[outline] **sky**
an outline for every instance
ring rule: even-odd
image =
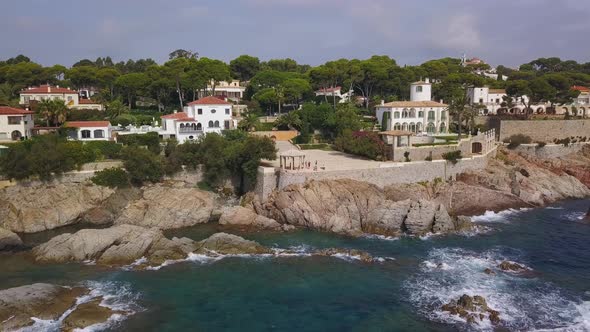
[[[228,61],[242,54],[257,56],[262,60],[290,57],[301,63],[315,65],[341,58],[367,58],[373,55],[388,55],[401,64],[415,65],[431,59],[447,57],[460,57],[464,52],[469,57],[478,57],[493,65],[501,64],[514,67],[541,57],[555,56],[580,62],[590,62],[590,7],[578,0],[300,0],[30,0],[0,0],[0,60],[23,54],[44,65],[62,64],[69,66],[81,59],[110,56],[116,61],[149,57],[160,63],[166,62],[169,52],[180,48],[195,51],[202,56]]]

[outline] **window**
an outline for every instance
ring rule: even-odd
[[[428,112],[428,120],[434,120],[435,118],[435,112],[431,110],[431,111]]]
[[[102,130],[96,129],[98,130],[94,130],[94,138],[104,138],[104,131]]]
[[[29,103],[31,98],[30,96],[24,96],[24,101],[25,103]]]
[[[407,118],[408,116],[408,112],[405,108],[402,112],[402,118]]]
[[[480,104],[484,103],[483,102],[483,98],[480,98],[479,101]]]
[[[91,131],[89,130],[82,130],[81,132],[81,136],[83,139],[87,138],[91,138]]]
[[[228,130],[229,128],[230,130],[230,122],[229,120],[225,120],[224,123],[224,129]]]
[[[198,115],[202,115],[203,114],[203,110],[201,109],[197,109],[197,113]]]
[[[441,120],[446,120],[446,111],[442,111],[441,114]]]
[[[214,126],[217,128],[221,127],[220,126],[219,121],[215,121]]]
[[[70,96],[68,96],[67,99],[68,102],[72,101],[73,98]]]
[[[423,87],[421,86],[417,86],[416,88],[416,92],[419,93],[423,91]]]
[[[423,111],[419,111],[418,113],[418,117],[421,118],[425,117],[424,116],[424,112]]]
[[[216,112],[215,108],[214,110],[213,108],[211,111],[212,114],[215,114]]]
[[[8,119],[8,124],[11,125],[17,125],[21,124],[21,117],[15,116],[9,116]]]
[[[410,118],[414,118],[416,117],[416,113],[415,109],[412,108],[409,112],[409,116]]]
[[[208,127],[211,127],[209,128],[213,127],[213,121],[209,121],[208,123]]]
[[[198,123],[196,127],[196,128],[198,131],[202,130],[202,124],[200,123]]]
[[[225,109],[225,113],[226,115],[230,115],[230,109]]]
[[[398,119],[399,117],[400,119],[400,112],[396,112],[398,111],[394,112],[394,118]]]

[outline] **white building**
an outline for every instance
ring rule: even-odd
[[[528,97],[524,96],[521,98],[512,101],[513,105],[508,109],[506,106],[504,97],[508,95],[504,89],[491,89],[487,87],[477,87],[473,88],[468,88],[467,95],[468,103],[473,104],[478,104],[482,107],[480,111],[480,115],[497,114],[503,111],[507,114],[517,114],[524,113],[524,105],[523,100],[528,103]],[[536,105],[530,105],[534,113],[545,113],[548,105],[544,104],[540,104]]]
[[[233,101],[238,102],[242,99],[246,88],[239,80],[233,80],[230,82],[223,81],[217,82],[211,82],[204,91],[199,91],[199,98],[213,95],[214,96],[224,97],[228,99]]]
[[[112,140],[112,129],[111,125],[109,121],[71,121],[65,123],[65,127],[70,128],[68,135],[69,138],[82,141],[105,141]]]
[[[345,93],[342,93],[342,89],[339,85],[335,87],[327,88],[318,89],[320,90],[315,91],[315,96],[337,97],[339,98],[339,103],[346,103],[350,101],[350,97],[353,95],[353,91],[351,90]]]
[[[427,78],[424,82],[420,81],[411,84],[410,101],[396,101],[388,103],[382,103],[376,107],[376,114],[379,124],[384,131],[393,130],[398,130],[409,131],[417,134],[424,133],[432,134],[447,133],[449,128],[448,105],[431,100],[431,84]]]
[[[32,111],[5,106],[0,106],[0,141],[17,141],[22,139],[32,137],[32,130],[34,126],[33,113]]]
[[[57,86],[45,85],[41,85],[37,87],[30,87],[21,91],[20,94],[20,105],[29,106],[32,101],[53,100],[58,99],[63,100],[67,107],[71,109],[96,109],[101,110],[103,109],[103,105],[88,99],[80,98],[78,92],[70,89]]]
[[[176,138],[179,143],[183,143],[188,140],[193,140],[204,134],[215,132],[220,134],[222,130],[234,129],[236,127],[232,115],[232,104],[228,102],[215,97],[208,96],[192,102],[185,107],[184,111],[162,116],[162,129],[160,132],[163,138]]]

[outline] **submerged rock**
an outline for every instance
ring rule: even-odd
[[[374,261],[374,258],[367,252],[355,249],[347,249],[330,248],[326,249],[319,250],[314,252],[313,255],[318,256],[338,256],[340,255],[348,257],[357,259],[363,262],[369,263]]]
[[[526,267],[517,263],[509,261],[504,261],[500,263],[498,267],[504,271],[515,272],[525,272],[530,270]]]
[[[162,229],[171,229],[191,226],[202,223],[208,222],[214,208],[214,199],[212,193],[193,188],[174,187],[157,184],[156,185],[145,187],[140,198],[130,203],[122,212],[120,216],[115,222],[117,224],[128,224],[146,227],[156,227]]]
[[[103,299],[101,296],[88,302],[78,305],[63,321],[60,331],[69,332],[79,329],[83,329],[89,326],[105,322],[114,314],[120,313],[109,308],[100,305]]]
[[[485,299],[481,296],[475,295],[474,297],[464,294],[457,300],[453,300],[442,306],[442,310],[448,312],[453,315],[457,315],[465,320],[469,323],[477,324],[487,318],[494,325],[500,324],[500,315],[498,311],[489,308]]]
[[[18,235],[8,230],[1,228],[0,229],[0,251],[14,248],[19,247],[23,245],[22,241]]]
[[[34,317],[45,320],[56,320],[62,316],[66,311],[75,305],[78,297],[89,293],[89,289],[78,287],[68,288],[50,284],[37,283],[35,284],[0,290],[0,330],[5,331],[19,329],[33,324],[34,322],[30,317]]]
[[[269,254],[273,252],[270,249],[263,246],[254,241],[246,240],[243,238],[235,235],[224,233],[217,233],[204,240],[198,242],[194,251],[197,254],[212,255],[214,256],[218,254],[224,255],[241,254]]]
[[[490,268],[486,268],[484,271],[484,273],[485,273],[489,275],[495,275],[496,273],[491,269]]]

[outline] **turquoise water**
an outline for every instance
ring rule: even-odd
[[[163,267],[156,271],[136,271],[116,270],[77,264],[53,265],[36,265],[17,255],[0,255],[0,287],[5,288],[35,282],[54,282],[65,284],[85,283],[107,295],[107,301],[115,307],[135,311],[134,315],[105,327],[109,331],[428,331],[491,330],[488,325],[471,326],[438,310],[442,304],[465,293],[485,296],[490,306],[500,312],[505,330],[535,330],[590,331],[590,224],[583,223],[581,219],[590,201],[567,201],[545,208],[486,215],[476,218],[480,231],[469,235],[441,237],[388,239],[370,238],[353,238],[308,231],[281,234],[263,233],[235,233],[269,246],[283,248],[296,248],[302,252],[328,247],[355,248],[367,251],[374,256],[395,258],[379,263],[364,263],[350,259],[330,257],[283,257],[279,258],[231,257],[216,261],[188,261]],[[523,277],[498,272],[495,277],[482,273],[486,267],[493,268],[505,258],[529,266],[534,271]],[[169,236],[180,235],[199,240],[217,231],[214,225],[203,226],[169,232]],[[43,234],[25,239],[31,244],[44,241]]]

